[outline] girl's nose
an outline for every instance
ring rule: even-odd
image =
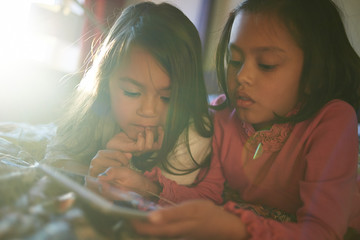
[[[251,65],[248,63],[244,63],[238,71],[236,75],[236,79],[238,83],[238,84],[243,85],[251,85],[253,82],[253,74],[254,72]]]
[[[155,99],[151,97],[144,97],[141,102],[139,107],[137,110],[137,114],[143,117],[155,117],[156,115],[156,110],[157,104]]]

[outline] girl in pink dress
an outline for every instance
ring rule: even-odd
[[[162,185],[162,196],[176,202],[199,198],[212,199],[188,201],[177,206],[162,209],[151,213],[148,222],[134,222],[134,227],[141,233],[150,235],[183,237],[193,239],[299,239],[314,240],[359,238],[360,226],[360,195],[357,183],[358,159],[357,110],[359,106],[360,59],[350,44],[336,6],[329,0],[245,0],[230,14],[219,43],[217,54],[217,66],[219,82],[225,94],[219,97],[215,102],[213,149],[211,166],[200,183],[193,187],[180,186],[161,176],[159,169],[148,173],[148,177]],[[220,206],[214,205],[223,203],[224,184],[236,192],[244,202],[280,209],[295,216],[294,221],[279,222],[256,214],[231,200]]]

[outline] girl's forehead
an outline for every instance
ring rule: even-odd
[[[276,17],[269,14],[255,13],[240,11],[236,16],[233,23],[231,31],[229,44],[244,47],[254,48],[274,46],[284,48],[293,48],[298,46],[295,41],[285,25]]]
[[[158,89],[170,89],[170,81],[169,77],[167,73],[156,58],[148,51],[144,48],[140,46],[134,45],[122,58],[118,65],[115,69],[112,75],[116,78],[124,80],[125,79],[131,79],[130,83],[131,82],[136,82],[140,85],[144,86],[149,85],[153,85]]]
[[[151,51],[146,47],[136,43],[131,43],[127,48],[122,51],[118,61],[120,66],[128,65],[134,63],[135,63],[141,59],[142,60],[150,61],[154,63],[160,67],[160,68],[164,68],[161,64],[161,63],[157,58],[153,52]]]

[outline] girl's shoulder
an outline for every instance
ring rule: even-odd
[[[355,109],[348,103],[342,100],[338,99],[335,99],[330,101],[322,107],[317,115],[318,119],[320,117],[331,116],[335,118],[357,118],[356,115]]]
[[[321,129],[325,128],[326,129],[345,129],[351,126],[354,128],[357,127],[357,116],[354,108],[348,103],[342,100],[335,99],[330,101],[322,107],[316,115],[312,118],[296,124],[298,127],[303,126],[301,127],[306,128],[309,133],[313,132],[321,126]],[[302,130],[305,131],[305,129]]]

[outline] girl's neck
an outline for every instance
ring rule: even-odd
[[[252,124],[253,127],[255,131],[261,131],[270,130],[273,124],[263,124],[265,125],[259,124]]]

